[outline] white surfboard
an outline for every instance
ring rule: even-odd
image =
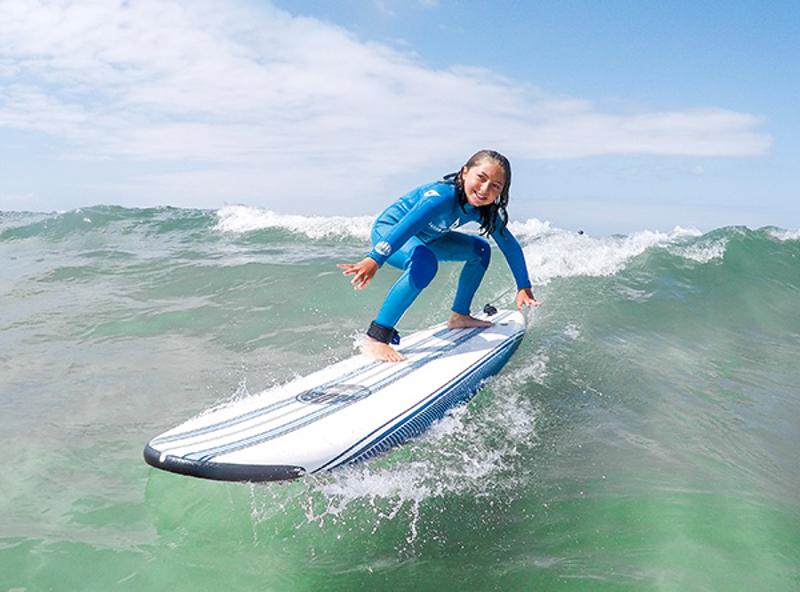
[[[398,363],[377,362],[358,355],[276,388],[211,410],[152,439],[144,449],[145,460],[152,466],[177,473],[218,480],[259,481],[291,479],[364,460],[421,433],[451,407],[472,397],[485,379],[499,371],[509,359],[523,338],[525,328],[524,317],[518,311],[500,311],[490,318],[496,324],[488,328],[450,330],[443,324],[404,337],[399,350],[409,359]]]

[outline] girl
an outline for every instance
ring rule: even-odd
[[[372,249],[366,258],[354,264],[338,264],[344,275],[353,275],[351,282],[357,290],[367,286],[381,265],[387,263],[404,271],[390,290],[376,318],[370,326],[362,349],[365,354],[382,361],[403,361],[406,357],[391,347],[389,343],[397,343],[395,325],[419,294],[435,276],[439,261],[465,261],[448,323],[449,328],[485,327],[493,324],[470,316],[470,304],[490,261],[490,246],[486,239],[450,230],[472,221],[481,223],[481,234],[492,236],[508,262],[515,279],[517,290],[515,301],[519,310],[524,305],[536,307],[541,305],[533,296],[523,253],[517,241],[506,227],[511,173],[510,162],[501,154],[491,150],[482,150],[473,155],[458,173],[447,175],[443,180],[421,186],[401,198],[384,210],[375,221],[371,235]]]

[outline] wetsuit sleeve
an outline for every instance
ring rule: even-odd
[[[399,248],[403,246],[411,237],[421,231],[432,218],[449,207],[450,198],[445,195],[437,195],[421,199],[415,204],[392,229],[386,237],[375,245],[368,255],[371,258],[381,265]]]
[[[518,242],[509,229],[507,227],[503,229],[497,228],[491,235],[505,257],[515,279],[517,290],[531,287],[531,285],[523,252]]]

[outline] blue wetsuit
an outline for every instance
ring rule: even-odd
[[[439,181],[421,186],[402,197],[387,208],[378,216],[371,232],[372,249],[368,255],[381,266],[386,262],[404,272],[390,290],[374,322],[388,329],[393,328],[414,300],[435,276],[439,261],[464,261],[465,265],[460,276],[452,311],[465,315],[469,314],[472,299],[479,286],[490,260],[490,244],[478,236],[455,232],[451,230],[469,222],[480,222],[479,208],[466,204],[463,208],[459,203],[456,184],[451,181]],[[522,250],[510,231],[500,223],[491,235],[503,253],[512,271],[518,289],[531,287]]]

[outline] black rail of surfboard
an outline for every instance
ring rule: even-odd
[[[162,460],[159,452],[148,444],[144,449],[144,460],[151,466],[176,473],[208,479],[222,481],[274,481],[295,479],[304,475],[306,471],[303,467],[287,465],[252,465],[217,463],[209,461],[202,462],[189,460],[179,457],[168,455]]]

